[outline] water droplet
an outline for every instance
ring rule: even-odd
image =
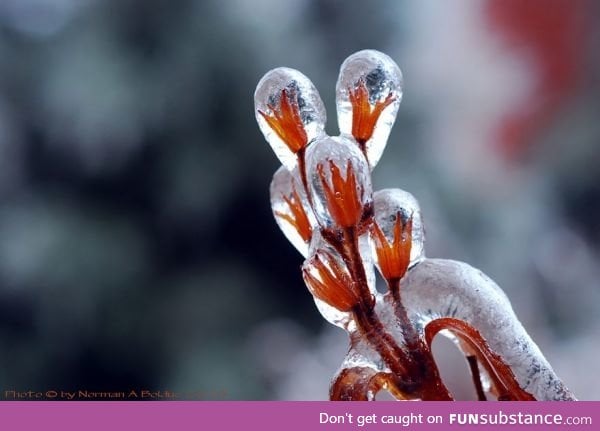
[[[368,139],[364,142],[365,152],[372,168],[376,165],[382,154],[397,114],[402,97],[402,74],[398,66],[389,56],[374,50],[364,50],[356,53],[347,58],[342,65],[336,87],[336,95],[338,122],[341,134],[351,136],[356,135],[358,130],[362,129],[361,136]],[[361,122],[353,122],[353,97],[355,105],[362,102],[365,109],[357,111],[362,113]],[[379,109],[381,112],[378,119],[376,114]]]
[[[306,145],[318,137],[323,136],[326,119],[325,107],[317,90],[311,81],[299,71],[288,68],[280,67],[267,72],[258,84],[254,95],[256,119],[263,134],[282,164],[291,170],[297,165],[296,153],[299,147]]]

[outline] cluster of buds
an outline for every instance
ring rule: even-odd
[[[386,390],[400,400],[452,400],[453,396],[443,382],[431,351],[432,339],[440,332],[451,336],[467,357],[478,399],[522,400],[575,399],[561,382],[516,317],[507,298],[498,286],[479,271],[465,263],[425,257],[423,227],[418,202],[411,194],[399,189],[372,190],[371,173],[381,157],[402,98],[402,74],[395,62],[385,54],[370,49],[351,54],[342,64],[336,90],[336,102],[340,136],[332,137],[325,134],[326,112],[318,91],[307,77],[292,68],[278,68],[270,71],[260,80],[255,93],[255,115],[261,130],[283,165],[274,175],[270,190],[272,207],[276,222],[289,240],[305,258],[301,274],[323,318],[347,331],[350,339],[349,351],[331,385],[331,400],[373,400],[379,391]],[[386,284],[385,293],[377,292],[375,267]]]

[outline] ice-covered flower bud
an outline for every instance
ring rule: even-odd
[[[357,226],[369,212],[372,204],[372,187],[369,166],[364,156],[354,143],[342,137],[327,137],[316,142],[307,150],[306,161],[308,184],[315,216],[321,227],[326,228],[347,228]]]
[[[378,51],[372,50],[364,50],[356,53],[347,58],[342,65],[336,87],[336,95],[338,122],[341,134],[352,135],[366,156],[372,168],[376,165],[382,154],[397,114],[402,97],[402,74],[396,63],[388,56]]]
[[[256,119],[262,132],[283,165],[291,170],[297,165],[297,154],[303,151],[312,140],[324,134],[324,127],[326,120],[326,112],[319,93],[311,81],[304,75],[298,71],[290,68],[280,67],[267,72],[258,84],[254,95]]]
[[[407,270],[409,265],[412,237],[412,217],[405,221],[399,210],[396,215],[396,219],[393,225],[393,236],[389,240],[376,222],[372,224],[371,229],[372,240],[374,244],[376,260],[376,264],[383,278],[388,281],[399,280],[403,277]]]
[[[321,315],[329,322],[334,325],[351,332],[355,327],[351,312],[346,311],[342,311],[313,295],[314,302]],[[328,242],[324,240],[319,230],[315,228],[309,247],[308,256],[314,256],[320,252],[335,260],[337,266],[343,269],[345,273],[349,275],[348,269],[345,262],[336,250]],[[305,266],[309,264],[305,261]],[[315,275],[313,270],[313,275]]]
[[[412,194],[400,189],[384,189],[374,193],[373,199],[374,217],[377,228],[384,235],[377,235],[376,231],[373,232],[373,237],[376,250],[378,243],[377,237],[381,237],[381,242],[385,238],[390,245],[396,240],[396,233],[398,229],[405,231],[410,224],[410,249],[408,265],[409,267],[420,261],[425,257],[424,252],[424,234],[420,209],[419,204]],[[406,247],[405,240],[407,236],[406,230],[399,238],[401,246]],[[380,264],[379,268],[381,272]]]
[[[286,237],[305,258],[308,252],[308,248],[313,232],[312,226],[316,224],[306,196],[304,190],[298,177],[297,168],[290,172],[283,165],[275,173],[271,182],[270,191],[271,206],[276,222]]]
[[[302,270],[305,283],[314,297],[341,312],[349,312],[358,304],[360,300],[352,279],[346,268],[344,261],[336,257],[334,253],[326,250],[320,249],[309,259],[304,263]]]

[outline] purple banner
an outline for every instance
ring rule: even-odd
[[[305,402],[2,402],[0,406],[0,416],[3,429],[36,430],[52,429],[71,430],[142,429],[146,431],[175,429],[180,430],[283,430],[297,431],[318,430],[444,430],[461,429],[484,430],[551,430],[555,429],[574,430],[598,430],[600,425],[600,402],[489,402],[485,403],[469,402],[390,402],[360,403]]]

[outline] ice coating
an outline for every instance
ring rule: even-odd
[[[343,367],[338,370],[331,384],[330,391],[330,399],[338,401],[374,401],[377,393],[382,384],[378,379],[378,373],[370,367]]]
[[[453,398],[438,373],[435,361],[427,345],[436,333],[454,338],[464,353],[477,358],[483,384],[501,399],[573,400],[573,396],[559,379],[517,318],[504,292],[491,280],[475,268],[460,262],[425,258],[423,225],[418,202],[411,194],[399,189],[385,189],[373,194],[370,172],[381,157],[402,97],[402,76],[399,68],[387,55],[367,49],[348,57],[341,68],[335,92],[341,136],[329,138],[324,131],[326,116],[321,98],[311,81],[295,69],[283,68],[271,70],[260,81],[255,92],[255,114],[261,130],[283,165],[274,175],[270,189],[272,209],[277,223],[288,239],[306,259],[302,268],[302,275],[319,311],[329,322],[346,330],[350,337],[350,349],[329,394],[333,399],[374,399],[377,391],[385,388],[397,399],[449,400]],[[387,282],[387,293],[378,293],[375,288],[375,263]]]
[[[312,197],[313,208],[317,221],[322,228],[340,227],[339,223],[341,218],[345,219],[360,218],[365,208],[370,207],[372,199],[372,189],[370,173],[367,161],[356,145],[348,139],[341,137],[327,137],[316,141],[308,148],[306,155],[306,168],[309,190]],[[335,180],[336,169],[342,177]],[[356,187],[349,188],[354,177]],[[331,197],[328,193],[328,188],[335,195]],[[332,213],[331,208],[338,210]],[[347,170],[350,166],[351,174]]]
[[[297,165],[296,149],[295,144],[286,143],[268,122],[266,118],[274,118],[278,115],[288,112],[289,121],[294,125],[293,115],[296,111],[301,122],[298,126],[300,130],[290,130],[289,123],[286,123],[291,137],[297,140],[305,139],[307,144],[324,134],[324,128],[326,121],[326,111],[318,91],[310,80],[300,72],[290,68],[280,67],[267,72],[259,82],[254,95],[256,120],[264,136],[283,165],[291,170]],[[287,98],[287,104],[281,102],[284,94]],[[303,131],[305,136],[299,136]]]
[[[360,338],[352,339],[352,344],[342,364],[341,368],[369,368],[377,372],[389,372],[388,368],[382,361],[380,355],[376,352],[371,345]]]
[[[286,237],[299,252],[305,257],[308,255],[308,247],[312,233],[313,227],[317,224],[298,176],[297,168],[290,172],[286,167],[282,166],[275,173],[271,182],[270,191],[271,206],[276,222]]]
[[[322,317],[330,323],[347,331],[352,321],[350,317],[350,313],[340,311],[333,307],[329,305],[325,302],[313,296],[313,299],[318,310]]]
[[[364,143],[366,155],[372,168],[376,165],[382,154],[397,114],[402,97],[402,74],[396,63],[388,56],[378,51],[372,50],[362,50],[348,57],[342,64],[336,87],[336,101],[338,121],[341,134],[351,136],[353,131],[353,108],[352,97],[357,96],[362,89],[366,89],[371,110],[375,109],[378,103],[383,104],[389,101],[381,113],[376,123],[372,136]]]
[[[516,316],[506,295],[495,283],[480,271],[465,263],[450,260],[436,259],[427,259],[410,269],[402,281],[401,295],[404,305],[408,311],[411,320],[422,334],[426,325],[434,319],[450,317],[462,320],[476,328],[486,340],[491,348],[512,370],[520,386],[539,400],[575,400],[574,396],[556,375],[536,344],[529,336]]]
[[[400,189],[383,189],[374,193],[373,198],[374,215],[375,221],[379,226],[389,241],[393,240],[394,235],[393,233],[397,215],[399,212],[405,223],[412,216],[412,238],[409,267],[420,261],[425,257],[424,250],[424,232],[420,208],[418,202],[412,194]]]
[[[377,352],[367,343],[362,338],[352,338],[351,346],[344,360],[332,381],[332,385],[330,389],[330,394],[335,400],[354,401],[374,401],[378,392],[385,386],[385,376],[389,376],[389,371],[386,366],[382,363],[381,358]],[[382,380],[378,377],[384,377]]]
[[[345,330],[351,332],[355,330],[355,326],[350,312],[343,312],[330,305],[316,297],[312,296],[319,312],[328,322]],[[309,256],[313,256],[320,251],[325,251],[335,257],[341,262],[341,258],[337,252],[323,239],[319,231],[316,230],[311,241],[309,249]]]
[[[371,242],[368,231],[358,238],[358,244],[359,250],[369,289],[373,295],[377,294],[376,284],[375,265],[375,260],[371,251]]]

